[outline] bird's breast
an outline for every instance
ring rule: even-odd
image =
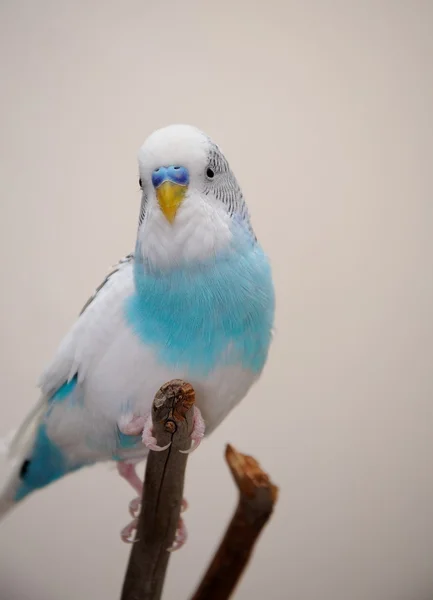
[[[125,322],[142,344],[153,347],[161,362],[172,367],[181,366],[198,375],[206,376],[217,366],[223,364],[228,366],[238,364],[258,373],[263,367],[270,341],[274,310],[274,294],[269,266],[266,258],[259,247],[250,246],[247,253],[231,252],[206,264],[174,269],[167,273],[148,273],[139,262],[135,266],[135,292],[125,300]]]

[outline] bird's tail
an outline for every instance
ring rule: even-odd
[[[46,398],[42,396],[37,404],[24,420],[18,430],[10,433],[2,439],[0,439],[0,520],[16,505],[20,498],[17,495],[23,483],[22,479],[23,469],[32,454],[39,427],[47,406]]]
[[[6,487],[6,483],[10,478],[11,470],[11,462],[9,454],[11,443],[17,432],[13,430],[4,437],[0,439],[0,479],[2,490],[0,494],[0,519],[13,507],[14,503],[9,500],[8,495],[3,488]]]

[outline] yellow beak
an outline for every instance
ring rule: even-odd
[[[158,202],[163,213],[169,222],[173,223],[177,211],[180,205],[183,200],[187,190],[187,186],[176,183],[166,180],[156,188],[156,194]]]

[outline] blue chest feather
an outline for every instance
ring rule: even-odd
[[[248,240],[236,248],[232,248],[225,254],[203,263],[181,266],[165,272],[151,272],[136,258],[134,269],[136,293],[126,300],[125,309],[127,322],[144,344],[154,346],[162,362],[167,365],[185,367],[192,373],[205,376],[218,364],[240,364],[255,372],[259,372],[265,363],[270,342],[274,313],[274,294],[269,263],[260,246]]]

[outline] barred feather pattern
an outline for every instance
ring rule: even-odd
[[[216,144],[209,139],[210,150],[208,160],[209,167],[214,171],[215,177],[211,180],[207,179],[204,191],[206,195],[213,194],[217,200],[221,201],[227,206],[228,212],[231,217],[237,217],[246,224],[251,234],[256,239],[250,220],[249,212],[240,187],[230,167],[228,162]]]
[[[144,220],[146,212],[147,201],[148,199],[147,195],[143,190],[140,209],[139,218],[138,229],[139,229]]]

